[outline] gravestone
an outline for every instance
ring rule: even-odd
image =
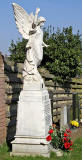
[[[20,94],[18,105],[17,118],[17,125],[15,139],[12,143],[12,151],[13,149],[12,155],[33,155],[38,154],[46,156],[49,156],[50,149],[50,145],[49,142],[46,141],[46,138],[48,134],[49,128],[52,124],[51,117],[51,108],[49,96],[48,92],[41,84],[35,85],[37,84],[28,84],[28,86],[24,87]]]
[[[68,127],[67,120],[67,106],[65,106],[61,108],[61,112],[60,125],[61,130],[63,127]]]
[[[71,106],[68,106],[67,109],[67,122],[70,127],[71,114]]]

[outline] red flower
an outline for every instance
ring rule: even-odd
[[[64,133],[64,137],[67,137],[69,135],[66,133]]]
[[[51,131],[50,129],[48,133],[51,134],[53,133],[53,129],[51,129]]]
[[[48,135],[46,138],[47,141],[51,141],[52,137],[51,139],[51,135]]]
[[[70,140],[66,137],[64,137],[64,141],[67,142]]]
[[[69,142],[65,142],[64,145],[65,149],[69,149],[70,147],[70,143]]]
[[[72,140],[71,142],[70,140],[70,146],[74,145],[73,144]]]
[[[71,133],[70,129],[66,129],[66,132]]]
[[[67,141],[67,139],[68,138],[64,137],[64,141]]]
[[[68,136],[71,137],[70,133]]]

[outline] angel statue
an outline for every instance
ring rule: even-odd
[[[28,43],[26,45],[27,52],[26,53],[26,58],[24,64],[23,74],[24,82],[30,81],[29,82],[35,81],[39,81],[43,82],[43,81],[37,69],[37,68],[40,64],[42,60],[43,56],[43,47],[48,47],[48,45],[46,45],[43,41],[43,32],[41,28],[41,26],[43,26],[45,21],[46,21],[44,17],[39,17],[38,19],[38,13],[40,12],[40,8],[36,8],[36,12],[34,16],[33,13],[29,14],[27,14],[25,10],[22,7],[15,3],[13,3],[13,7],[14,11],[15,19],[17,27],[23,38],[28,40]]]

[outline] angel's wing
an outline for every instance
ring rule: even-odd
[[[15,3],[13,3],[13,6],[15,18],[16,24],[19,31],[23,37],[25,39],[29,39],[29,32],[32,27],[32,24],[34,20],[34,16],[32,12],[29,16],[27,13],[22,7]]]

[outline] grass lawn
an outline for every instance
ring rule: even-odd
[[[0,160],[82,160],[82,137],[77,139],[76,139],[73,145],[73,151],[72,151],[68,153],[63,153],[65,154],[61,157],[57,157],[55,153],[53,152],[51,153],[50,158],[45,158],[41,156],[31,157],[32,156],[26,157],[10,157],[9,153],[10,154],[8,147],[6,146],[8,145],[2,145],[4,146],[0,147]]]

